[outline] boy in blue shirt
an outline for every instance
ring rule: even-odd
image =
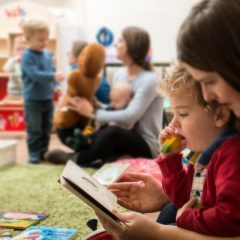
[[[23,31],[29,47],[24,52],[22,58],[22,69],[23,91],[24,102],[25,118],[27,125],[27,143],[29,154],[29,163],[38,163],[42,160],[45,153],[48,149],[52,124],[52,120],[54,107],[53,100],[54,89],[57,83],[63,81],[64,77],[62,73],[56,73],[52,59],[52,55],[45,49],[47,45],[49,36],[49,27],[43,20],[37,19],[28,19],[23,26]]]

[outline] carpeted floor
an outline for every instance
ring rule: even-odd
[[[73,239],[80,240],[89,233],[92,231],[86,226],[86,222],[90,219],[96,217],[93,211],[79,199],[62,187],[57,181],[63,168],[64,167],[40,164],[42,165],[28,165],[17,165],[3,169],[0,169],[0,211],[8,210],[11,211],[38,212],[48,213],[49,217],[40,223],[42,225],[64,227],[73,227],[79,230],[77,237]],[[90,169],[87,169],[88,172],[94,172]]]

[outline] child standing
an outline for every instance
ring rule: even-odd
[[[3,100],[10,101],[17,101],[21,100],[22,96],[22,90],[21,69],[21,65],[20,67],[21,61],[21,56],[26,46],[26,41],[24,36],[20,35],[15,37],[13,44],[13,56],[7,60],[7,61],[3,67],[4,72],[10,73],[10,74],[7,86],[7,97]]]
[[[170,135],[177,135],[181,140],[182,147],[187,147],[193,151],[198,152],[202,152],[198,160],[204,168],[194,168],[195,163],[190,161],[187,172],[183,167],[182,162],[182,156],[179,149],[167,154],[161,154],[157,161],[159,163],[163,176],[162,184],[165,192],[176,206],[180,208],[189,200],[191,195],[200,199],[200,206],[192,209],[179,210],[176,217],[178,226],[186,229],[205,234],[219,236],[238,236],[240,233],[239,227],[240,217],[240,208],[237,207],[240,200],[240,193],[238,189],[240,178],[239,172],[240,168],[239,156],[240,152],[239,146],[240,138],[233,126],[233,120],[230,110],[225,106],[213,105],[207,106],[203,100],[201,89],[199,84],[194,81],[187,72],[182,69],[178,69],[174,74],[161,82],[161,91],[169,98],[174,115],[173,119],[169,127],[162,131],[160,135],[160,142],[163,143]]]
[[[49,27],[43,20],[37,19],[30,19],[23,24],[23,31],[29,46],[24,52],[22,58],[22,70],[23,90],[25,117],[27,124],[27,142],[29,154],[29,163],[38,163],[43,159],[44,155],[48,148],[50,137],[50,133],[52,126],[53,108],[53,96],[56,83],[63,81],[64,77],[62,73],[55,73],[55,69],[53,64],[52,55],[44,48],[46,48],[49,36]]]

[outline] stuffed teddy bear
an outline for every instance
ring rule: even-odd
[[[75,96],[84,97],[91,102],[94,103],[94,97],[97,90],[101,82],[101,78],[99,75],[104,65],[105,61],[105,50],[103,46],[99,44],[95,43],[89,43],[81,52],[78,58],[78,69],[71,71],[67,80],[67,84],[68,84],[66,93],[59,105],[58,109],[54,117],[54,125],[58,128],[62,129],[69,128],[73,128],[77,126],[83,129],[89,122],[89,118],[83,116],[67,107],[68,96],[73,97]]]

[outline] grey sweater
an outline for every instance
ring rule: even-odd
[[[132,86],[134,95],[130,103],[125,109],[116,111],[96,110],[96,119],[103,123],[114,122],[119,125],[123,125],[128,128],[140,134],[145,140],[148,144],[151,150],[153,158],[159,154],[159,142],[158,137],[162,127],[163,101],[162,96],[157,93],[157,88],[159,82],[156,75],[152,72],[148,71],[142,71],[129,82]],[[127,73],[126,69],[121,69],[116,73],[114,77],[113,84],[122,81],[127,81]]]

